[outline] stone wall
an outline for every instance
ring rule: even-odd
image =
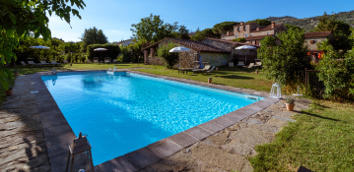
[[[327,38],[306,38],[305,41],[305,45],[308,47],[309,51],[318,51],[318,49],[317,45],[322,42],[327,40]]]
[[[200,54],[203,62],[208,62],[212,65],[210,66],[221,66],[225,65],[231,60],[230,55],[225,53],[226,54],[218,53],[202,53]]]
[[[158,57],[155,56],[155,57],[148,56],[150,57],[146,57],[145,60],[145,64],[150,65],[156,65],[165,66],[165,62],[162,58]]]

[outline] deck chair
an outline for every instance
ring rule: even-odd
[[[30,65],[42,65],[40,64],[34,63],[33,61],[28,61],[26,62]]]
[[[254,67],[254,63],[250,63],[248,66],[246,66],[244,67],[249,69]]]
[[[98,57],[93,57],[93,62],[95,63],[99,63]]]
[[[20,61],[21,65],[26,66],[28,65],[23,61]]]
[[[56,60],[51,60],[51,64],[56,65],[60,65],[61,63],[56,62]]]
[[[111,61],[109,57],[107,57],[104,59],[104,63],[110,63]]]
[[[87,58],[86,63],[90,63],[92,62],[88,59]]]
[[[206,64],[203,69],[196,69],[191,71],[196,72],[203,72],[208,71],[211,67],[211,65],[210,64]]]
[[[45,65],[49,65],[51,64],[44,61],[40,61],[40,64]]]
[[[117,63],[117,59],[113,59],[114,64],[116,61]]]
[[[262,63],[260,62],[255,62],[254,68],[255,67],[261,67],[262,65]]]
[[[68,60],[63,60],[64,65],[65,64],[69,64]]]
[[[217,66],[213,66],[207,71],[204,72],[209,73],[213,72],[216,67]]]
[[[245,66],[244,61],[238,61],[238,62],[237,66],[240,67],[241,67]]]

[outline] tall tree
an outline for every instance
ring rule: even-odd
[[[334,38],[329,40],[329,42],[333,47],[336,50],[342,50],[346,51],[350,49],[351,49],[352,44],[353,40],[349,38],[352,32],[351,33],[351,28],[349,24],[345,23],[342,21],[336,20],[336,16],[335,14],[331,15],[327,15],[325,12],[324,15],[319,18],[319,22],[318,24],[313,31],[315,32],[320,31],[331,31],[333,35]]]
[[[51,33],[48,24],[49,20],[47,16],[47,12],[51,16],[53,13],[63,19],[68,23],[70,22],[71,15],[79,17],[81,20],[78,10],[73,8],[84,9],[85,3],[81,0],[64,0],[66,1],[52,0],[1,0],[0,3],[1,10],[0,27],[1,43],[0,48],[0,88],[8,89],[9,85],[8,79],[10,75],[8,70],[4,66],[16,57],[13,51],[19,43],[19,39],[29,36],[32,32],[36,38],[42,35],[44,39],[50,38]]]
[[[267,26],[271,24],[271,21],[264,19],[255,19],[257,20],[247,21],[250,22],[255,22],[261,26],[262,27]]]
[[[239,22],[235,22],[225,21],[226,22],[222,22],[214,25],[212,29],[213,29],[215,35],[219,35],[219,36],[226,31],[233,30],[233,26],[237,24],[239,24]]]
[[[85,29],[84,33],[82,37],[82,41],[86,43],[87,45],[96,44],[103,44],[108,43],[107,37],[104,34],[102,30],[98,30],[96,27],[92,27],[94,28]]]
[[[220,34],[213,32],[215,31],[211,28],[207,28],[201,31],[199,31],[199,28],[196,32],[195,35],[191,37],[191,40],[200,41],[204,39],[206,37],[216,38],[220,38]]]
[[[175,34],[172,33],[177,32],[178,27],[177,22],[173,24],[164,23],[163,19],[162,21],[159,15],[156,15],[150,14],[150,16],[145,18],[142,18],[140,22],[136,24],[132,24],[132,26],[131,30],[133,33],[132,37],[137,43],[141,42],[142,43],[153,43],[158,41],[166,37],[170,37],[174,35]]]

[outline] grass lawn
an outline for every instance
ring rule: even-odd
[[[313,104],[312,108],[295,117],[297,121],[284,128],[277,135],[275,141],[269,144],[256,147],[258,153],[255,158],[251,158],[251,162],[256,171],[296,171],[301,165],[313,171],[354,171],[354,104],[336,103],[323,100]]]
[[[162,66],[158,66],[138,64],[122,63],[113,63],[111,64],[80,64],[66,65],[59,67],[55,67],[57,71],[58,70],[70,71],[71,70],[106,70],[110,68],[116,67],[118,69],[122,69],[129,68],[129,69],[148,73],[160,75],[170,76],[172,77],[189,79],[203,82],[207,82],[208,78],[212,77],[214,85],[215,84],[225,85],[242,88],[247,88],[262,91],[270,91],[272,83],[272,81],[267,79],[263,73],[255,74],[254,69],[246,70],[247,69],[232,68],[224,67],[219,69],[219,71],[206,74],[194,74],[190,72],[184,75],[177,72],[177,70],[167,69]],[[20,66],[16,68],[19,72],[19,74],[30,74],[42,71],[50,71],[53,67],[24,67]],[[14,68],[11,69],[14,70]]]

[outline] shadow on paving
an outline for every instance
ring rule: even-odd
[[[31,83],[26,81],[26,77],[21,76],[16,79],[13,95],[8,97],[6,101],[0,106],[0,122],[1,126],[0,131],[0,154],[1,158],[0,167],[1,171],[18,171],[22,172],[29,171],[50,171],[50,165],[48,159],[46,148],[41,122],[34,95],[30,93]]]

